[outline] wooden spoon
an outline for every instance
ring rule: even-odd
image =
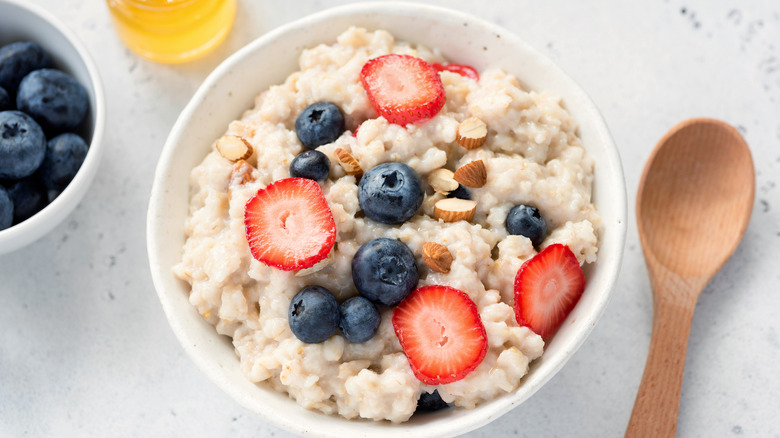
[[[643,376],[625,437],[674,437],[676,430],[682,379],[690,328],[696,302],[702,290],[735,250],[747,227],[753,206],[755,187],[754,167],[748,146],[736,129],[718,120],[699,118],[682,122],[673,128],[660,140],[645,166],[639,185],[636,208],[638,228],[653,291],[653,324],[651,342]]]

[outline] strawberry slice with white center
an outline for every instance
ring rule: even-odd
[[[263,263],[285,271],[307,269],[326,257],[334,246],[336,235],[336,227],[331,211],[318,183],[312,180],[303,178],[287,178],[275,182],[260,190],[245,204],[245,226],[247,240],[253,257]]]
[[[488,347],[486,332],[475,304],[463,291],[447,286],[432,285],[418,288],[410,293],[394,310],[392,320],[395,332],[408,359],[412,370],[417,379],[426,384],[433,385],[450,383],[462,379],[479,365],[484,358]]]
[[[528,327],[542,337],[547,337],[555,332],[575,306],[583,293],[585,284],[584,274],[577,259],[568,246],[560,244],[552,244],[524,263],[516,275],[514,288],[515,298],[514,308],[518,324]]]
[[[445,101],[445,92],[438,72],[424,60],[408,55],[390,54],[369,60],[362,68],[360,76],[362,84],[367,93],[370,102],[377,112],[391,123],[403,125],[429,119],[437,114],[444,105]]]

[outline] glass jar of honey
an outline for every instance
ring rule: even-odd
[[[129,48],[140,55],[157,62],[170,63],[184,62],[198,57],[208,52],[222,42],[232,27],[236,11],[236,0],[106,0],[120,38]]]

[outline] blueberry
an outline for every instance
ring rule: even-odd
[[[39,173],[42,181],[47,189],[60,191],[65,188],[77,173],[86,156],[89,148],[82,138],[75,134],[69,133],[65,133],[57,136],[48,141],[45,156],[40,168]]]
[[[366,216],[376,221],[387,224],[400,224],[412,217],[422,205],[424,194],[424,189],[421,179],[413,169],[404,163],[391,162],[377,165],[364,174],[359,184],[358,193],[359,204]]]
[[[447,403],[443,401],[437,390],[434,390],[432,393],[422,392],[417,402],[416,412],[428,412],[437,411],[449,407]]]
[[[26,177],[40,167],[46,152],[46,141],[44,133],[40,126],[30,116],[18,111],[2,111],[0,115],[0,179],[9,179],[14,180]]]
[[[54,69],[43,69],[30,72],[20,83],[16,101],[18,109],[29,114],[38,121],[47,132],[58,132],[70,130],[78,126],[87,114],[89,104],[87,92],[70,74]]]
[[[61,193],[61,191],[59,190],[54,190],[51,189],[47,190],[47,197],[48,203],[50,203],[54,201]]]
[[[394,306],[401,302],[416,286],[419,278],[418,271],[414,255],[408,247],[398,240],[386,238],[378,238],[368,242],[359,248],[352,261],[352,275],[355,286],[361,295],[379,305]]]
[[[0,87],[5,88],[8,93],[12,95],[15,93],[20,82],[27,74],[35,70],[51,66],[51,58],[37,43],[31,42],[16,42],[3,46],[0,50]]]
[[[330,167],[330,161],[325,154],[317,150],[306,150],[294,158],[290,166],[290,175],[293,177],[300,177],[310,179],[317,181],[323,181],[328,178]]]
[[[8,93],[4,88],[0,87],[0,111],[3,111],[13,109],[13,107],[11,99]]]
[[[538,247],[543,241],[546,235],[547,229],[547,225],[545,220],[541,215],[538,209],[532,206],[522,205],[517,205],[511,209],[506,218],[506,227],[509,234],[516,235],[521,235],[527,237],[531,240],[534,247]]]
[[[321,101],[310,105],[301,112],[296,119],[295,128],[298,137],[302,144],[308,148],[312,149],[325,144],[333,142],[345,131],[345,122],[343,114],[338,106],[329,102]]]
[[[15,182],[8,187],[8,193],[14,204],[13,215],[13,221],[15,224],[24,221],[35,214],[46,206],[48,202],[48,195],[44,186],[34,175]]]
[[[308,286],[297,293],[290,303],[289,312],[289,324],[295,336],[305,343],[320,343],[331,337],[338,329],[340,317],[339,306],[334,295],[326,288],[319,286]]]
[[[470,191],[463,185],[459,185],[456,189],[448,194],[446,198],[457,198],[467,200],[472,200],[472,196]]]
[[[0,186],[0,230],[8,228],[13,224],[13,202],[5,188],[2,186]]]
[[[357,343],[365,342],[374,336],[381,322],[381,316],[375,305],[367,299],[361,296],[355,296],[343,302],[339,308],[341,317],[339,326],[343,334],[350,342]]]

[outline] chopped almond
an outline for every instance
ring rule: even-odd
[[[487,171],[484,162],[481,160],[476,160],[468,163],[458,169],[454,173],[454,180],[465,186],[475,188],[480,188],[484,186],[487,180]]]
[[[229,160],[234,162],[247,159],[253,154],[253,148],[249,142],[245,138],[234,135],[225,135],[216,141],[216,148],[220,155]]]
[[[423,258],[426,265],[432,270],[439,273],[449,273],[453,258],[447,247],[441,244],[433,242],[425,242],[422,248]]]
[[[459,184],[454,178],[454,173],[448,169],[440,168],[431,172],[428,177],[428,184],[437,192],[446,195],[450,192],[456,190]]]
[[[474,117],[469,117],[459,124],[456,136],[456,142],[465,148],[471,150],[481,146],[485,142],[487,135],[487,127],[485,122],[478,118]]]
[[[461,220],[472,221],[476,207],[476,202],[472,200],[467,200],[456,198],[445,198],[436,202],[434,206],[434,217],[437,219],[441,219],[446,222],[455,222]]]
[[[335,151],[336,156],[339,163],[344,169],[347,174],[356,176],[358,178],[363,175],[363,170],[356,159],[348,152],[341,148],[337,148]]]
[[[255,168],[243,160],[239,160],[234,165],[230,175],[228,190],[228,195],[229,199],[232,199],[232,190],[255,180],[254,172]]]

